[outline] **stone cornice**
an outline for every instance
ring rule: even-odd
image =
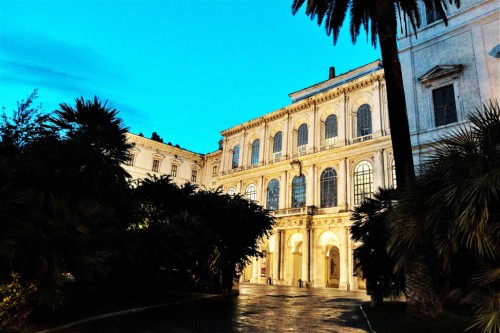
[[[159,142],[140,136],[130,133],[126,134],[128,141],[136,146],[156,151],[156,152],[161,153],[168,155],[174,155],[181,156],[187,159],[192,160],[202,163],[204,155],[196,153],[180,148]]]
[[[349,94],[353,92],[367,87],[377,82],[380,82],[384,80],[384,71],[382,69],[376,71],[358,78],[349,81],[344,84],[316,94],[275,111],[233,127],[220,132],[221,135],[225,137],[233,135],[243,131],[248,130],[279,119],[288,115],[291,115],[312,107],[312,106],[332,100],[344,94]]]

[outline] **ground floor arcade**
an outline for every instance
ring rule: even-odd
[[[355,244],[351,241],[349,233],[350,222],[348,213],[325,214],[317,215],[314,207],[304,207],[291,210],[275,211],[277,224],[272,236],[262,242],[261,247],[264,257],[252,259],[252,263],[242,271],[241,282],[321,288],[335,288],[349,290],[364,289],[364,283],[355,272],[353,256],[353,251]]]

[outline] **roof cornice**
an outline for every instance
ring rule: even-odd
[[[376,82],[380,82],[385,79],[383,69],[378,70],[373,72],[322,92],[318,93],[287,106],[262,116],[222,131],[219,133],[225,137],[230,136],[268,123],[289,115],[294,114],[309,108],[317,104],[323,103],[336,98],[344,94],[347,94],[367,87]]]

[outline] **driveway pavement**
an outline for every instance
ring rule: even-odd
[[[128,332],[155,333],[159,332],[182,333],[214,332],[218,333],[233,332],[257,333],[264,332],[309,332],[313,333],[332,332],[368,332],[368,327],[359,308],[359,302],[369,299],[362,291],[341,291],[333,289],[309,289],[289,287],[242,284],[240,288],[240,295],[204,299],[163,309],[109,319],[92,323],[65,331],[82,333],[93,332]]]

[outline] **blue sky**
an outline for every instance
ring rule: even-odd
[[[165,140],[202,154],[216,150],[220,131],[291,104],[288,94],[327,79],[329,66],[335,66],[337,75],[380,58],[379,50],[366,43],[366,35],[360,35],[357,44],[353,45],[347,29],[343,29],[338,44],[334,46],[331,38],[301,11],[295,17],[291,13],[292,0],[168,1],[155,0],[145,1],[80,1],[76,0],[56,1],[12,1],[0,0],[0,105],[11,111],[18,101],[27,97],[36,87],[39,91],[39,100],[47,112],[57,109],[59,103],[73,103],[76,97],[91,98],[95,95],[108,100],[118,109],[125,123],[133,133],[143,132],[148,138],[154,130]]]

